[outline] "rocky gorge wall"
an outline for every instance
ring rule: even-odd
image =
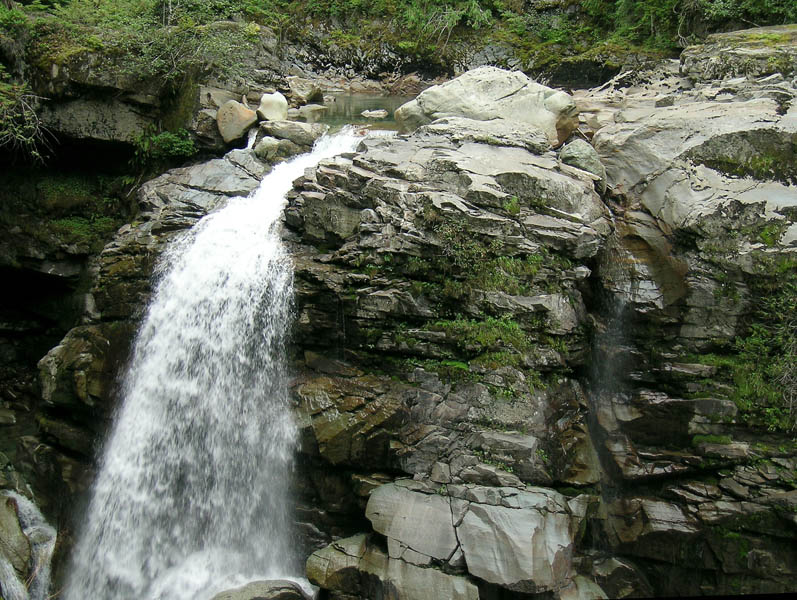
[[[795,573],[795,445],[788,421],[763,419],[775,405],[750,406],[732,359],[757,314],[758,296],[791,294],[795,269],[795,156],[797,145],[793,27],[768,33],[784,37],[774,49],[757,38],[731,42],[721,36],[654,70],[624,73],[599,88],[567,94],[539,87],[522,75],[484,68],[420,95],[403,121],[419,128],[407,136],[366,138],[356,152],[324,163],[297,181],[285,214],[285,236],[295,263],[296,307],[293,392],[302,438],[296,509],[310,578],[334,598],[608,597],[788,592]],[[91,476],[86,472],[114,402],[114,382],[148,295],[156,258],[168,240],[229,197],[250,192],[269,167],[243,148],[215,160],[168,172],[140,187],[136,215],[85,268],[91,285],[83,296],[82,322],[42,359],[36,427],[4,477],[25,472],[45,505],[82,494]],[[62,514],[61,534],[68,545],[70,521]],[[717,66],[733,50],[743,58]]]

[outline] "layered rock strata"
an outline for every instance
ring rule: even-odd
[[[367,137],[355,153],[326,161],[297,180],[285,214],[285,236],[296,267],[295,378],[292,388],[302,437],[297,513],[310,577],[334,598],[401,597],[524,597],[542,593],[559,598],[752,593],[790,590],[795,571],[795,450],[787,408],[764,396],[745,395],[744,359],[751,326],[766,327],[759,298],[787,298],[795,271],[795,85],[789,71],[714,80],[695,73],[686,60],[654,72],[625,73],[598,89],[576,93],[582,143],[571,139],[557,154],[545,130],[497,118],[487,121],[450,113],[403,137]],[[242,149],[210,163],[171,172],[145,185],[138,196],[142,215],[119,233],[97,260],[85,318],[42,362],[44,399],[56,422],[34,453],[42,477],[60,477],[71,485],[113,400],[112,376],[146,300],[152,267],[164,242],[230,196],[249,191],[267,168]],[[774,350],[760,345],[762,362]]]

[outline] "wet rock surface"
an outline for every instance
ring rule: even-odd
[[[309,578],[336,598],[470,598],[543,593],[560,598],[789,592],[795,575],[795,450],[792,433],[767,422],[739,397],[735,349],[758,318],[756,300],[764,290],[777,295],[793,272],[795,252],[794,83],[792,71],[696,74],[688,56],[653,70],[622,74],[602,87],[572,94],[580,115],[579,132],[557,153],[545,128],[504,119],[480,120],[462,111],[425,124],[407,136],[368,136],[355,152],[323,162],[296,181],[285,212],[283,233],[295,266],[296,314],[293,395],[301,437],[296,509]],[[150,277],[164,245],[229,197],[252,190],[269,167],[253,154],[273,163],[302,149],[288,134],[272,128],[253,152],[241,149],[201,165],[174,170],[142,186],[137,198],[140,213],[88,266],[92,278],[80,324],[41,360],[41,402],[33,435],[19,437],[38,478],[56,478],[72,494],[84,489],[91,452],[114,400],[113,382],[150,291]],[[208,92],[220,106],[232,98]]]
[[[581,130],[593,143],[555,155],[529,131],[501,134],[501,119],[486,123],[455,114],[421,127],[407,138],[365,140],[356,155],[325,163],[298,185],[286,213],[287,239],[296,243],[298,334],[318,354],[338,357],[337,378],[318,371],[319,360],[305,361],[308,377],[327,388],[296,386],[300,405],[330,403],[308,421],[315,432],[331,427],[349,449],[382,438],[380,451],[362,453],[371,469],[414,476],[378,487],[359,505],[393,561],[459,573],[515,593],[552,592],[558,597],[760,592],[786,588],[796,563],[788,545],[795,532],[783,517],[794,474],[789,468],[795,449],[788,433],[765,433],[735,400],[710,354],[743,334],[754,315],[757,277],[774,277],[765,265],[790,263],[795,249],[789,233],[794,226],[792,81],[784,77],[694,82],[666,63],[657,73],[625,74],[602,88],[575,95],[582,112]],[[534,289],[536,278],[525,273],[521,288],[470,274],[482,260],[533,255],[543,249],[546,289]],[[561,511],[547,509],[545,520],[501,503],[502,490],[513,490],[522,499],[532,485],[567,491]],[[490,318],[513,320],[532,343],[531,354]],[[352,383],[385,371],[374,393],[354,398]],[[453,303],[433,274],[440,271],[463,285]],[[391,420],[377,434],[366,417],[391,404]],[[487,495],[465,511],[461,485]],[[489,327],[501,328],[501,348],[491,348],[485,334]],[[593,355],[579,338],[586,323],[592,327]],[[625,309],[597,311],[604,293]],[[356,469],[358,461],[335,454],[326,461]],[[466,222],[467,241],[450,230],[458,218]],[[521,563],[528,556],[545,556],[538,571]],[[782,149],[763,168],[757,161],[776,145]],[[324,459],[330,447],[321,443],[311,449]],[[504,243],[498,253],[490,245],[493,239]],[[471,250],[479,262],[457,254]]]

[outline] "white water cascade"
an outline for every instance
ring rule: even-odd
[[[235,199],[203,220],[167,249],[161,260],[157,285],[135,342],[132,359],[122,387],[123,400],[107,443],[64,593],[67,600],[197,600],[255,579],[289,578],[301,573],[292,548],[288,494],[296,436],[288,405],[284,343],[290,319],[293,272],[278,231],[285,196],[298,176],[322,159],[353,150],[362,138],[347,131],[320,140],[312,152],[276,167],[251,197]]]

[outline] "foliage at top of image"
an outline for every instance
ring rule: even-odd
[[[588,51],[591,46],[606,44],[637,45],[662,49],[681,47],[708,32],[724,28],[797,22],[797,4],[790,0],[586,0],[567,2],[509,0],[57,0],[2,0],[12,8],[0,6],[0,35],[31,27],[33,43],[51,51],[49,58],[62,58],[79,48],[102,49],[124,56],[123,68],[144,78],[157,77],[169,83],[195,70],[220,70],[224,76],[233,75],[242,52],[257,35],[257,24],[270,26],[281,39],[286,30],[300,36],[302,25],[317,20],[352,34],[358,41],[369,36],[388,41],[403,52],[428,57],[445,50],[453,36],[478,33],[481,40],[501,40],[537,53],[550,44],[568,53]]]
[[[477,39],[479,44],[493,41],[514,45],[525,69],[538,70],[570,56],[586,56],[596,52],[627,53],[636,47],[642,52],[671,52],[714,30],[797,21],[797,4],[791,0],[585,0],[568,2],[509,0],[1,0],[0,5],[0,64],[5,64],[10,74],[0,78],[0,145],[39,161],[43,137],[35,115],[36,103],[20,64],[34,64],[48,70],[52,64],[63,64],[87,52],[100,52],[108,61],[105,65],[136,81],[147,81],[167,94],[207,73],[224,80],[242,76],[245,55],[259,37],[260,25],[270,26],[281,42],[288,34],[299,38],[309,22],[321,22],[331,26],[330,40],[346,39],[348,44],[366,50],[385,41],[409,57],[449,69],[456,54],[452,40]]]
[[[232,18],[243,14],[243,3],[230,0],[74,0],[43,3],[37,0],[33,2],[25,2],[11,10],[5,9],[7,14],[14,13],[14,19],[0,17],[0,35],[11,30],[5,24],[10,21],[16,29],[23,27],[29,31],[28,51],[32,60],[46,67],[50,63],[61,63],[84,51],[102,51],[106,56],[119,58],[118,67],[127,75],[143,80],[156,80],[164,87],[175,87],[186,78],[202,72],[213,72],[216,76],[229,77],[240,74],[239,64],[246,50],[257,36],[257,28],[247,28],[245,23],[231,22]],[[26,18],[27,22],[21,22],[20,15]]]

